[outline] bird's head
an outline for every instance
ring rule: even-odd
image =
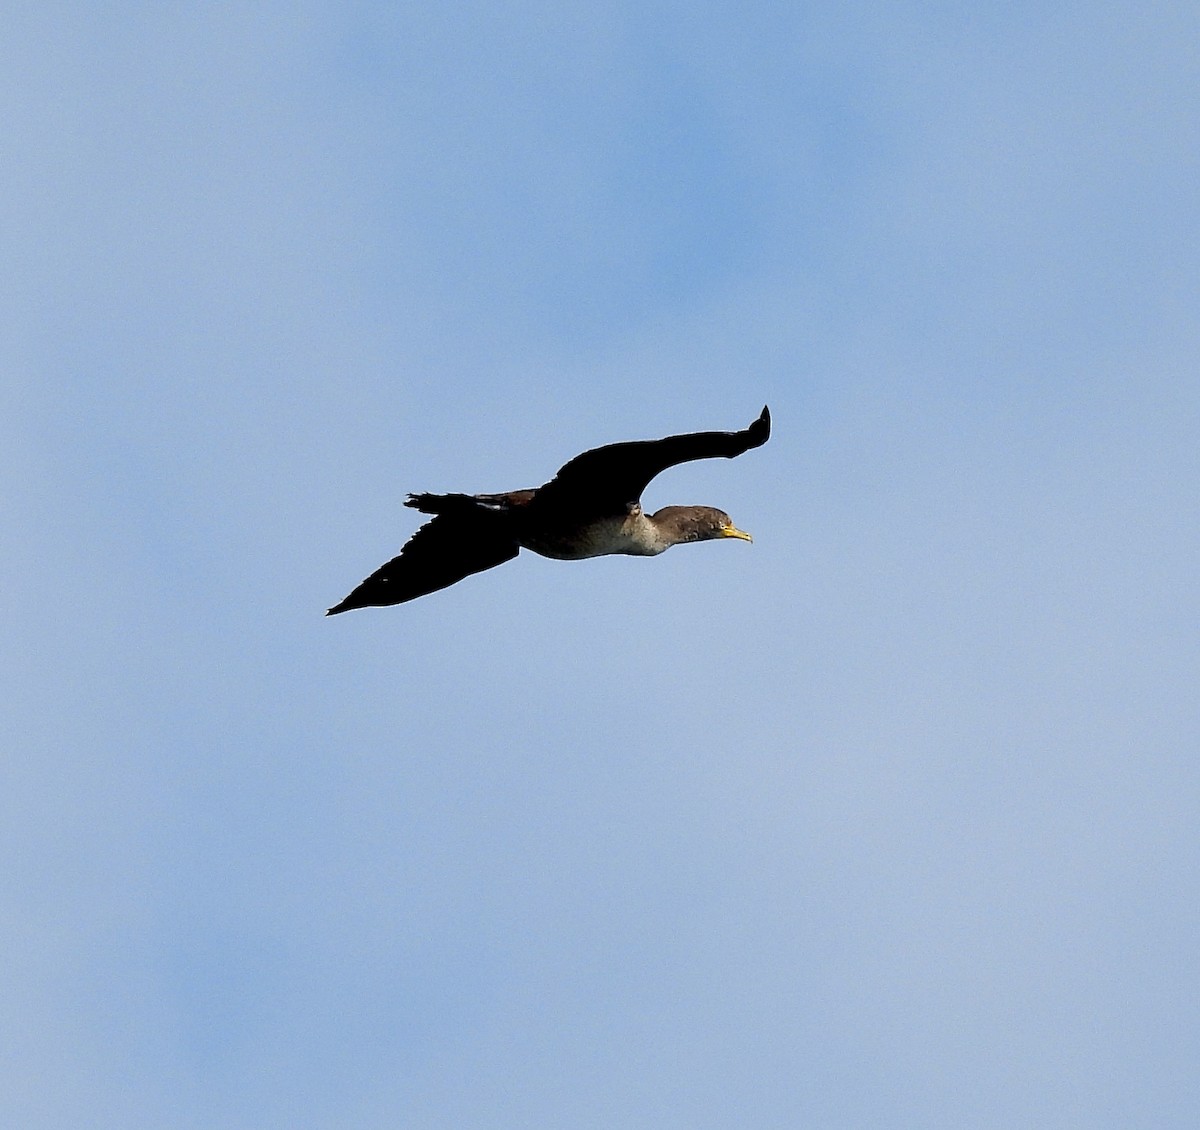
[[[727,513],[715,508],[704,506],[674,506],[661,509],[653,515],[653,521],[670,539],[672,544],[729,538],[753,541],[751,535],[735,527]]]

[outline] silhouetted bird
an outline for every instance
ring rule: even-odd
[[[618,443],[588,451],[567,462],[550,482],[538,488],[499,494],[410,494],[405,504],[434,517],[414,534],[400,552],[327,612],[327,616],[362,607],[396,605],[451,585],[471,574],[491,568],[515,557],[522,547],[554,559],[573,560],[609,554],[656,555],[676,544],[722,538],[753,539],[734,526],[726,513],[706,506],[668,506],[648,516],[641,511],[640,496],[649,482],[666,468],[688,461],[717,457],[733,458],[766,442],[770,433],[770,413],[765,406],[759,418],[742,431],[690,433],[656,440]]]

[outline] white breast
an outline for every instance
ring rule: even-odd
[[[648,556],[657,555],[669,547],[662,541],[656,528],[639,509],[627,516],[603,521],[588,528],[584,537],[576,530],[572,536],[561,538],[545,534],[522,541],[523,546],[543,556],[563,560],[580,559],[613,554]]]

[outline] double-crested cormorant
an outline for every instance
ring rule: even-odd
[[[656,555],[676,544],[722,538],[753,539],[734,526],[726,513],[706,506],[668,506],[649,516],[642,511],[640,497],[647,484],[663,470],[679,463],[713,457],[733,458],[766,442],[770,433],[770,413],[765,406],[759,418],[742,431],[690,433],[656,440],[618,443],[588,451],[568,461],[551,481],[538,488],[499,494],[410,494],[405,504],[434,517],[414,534],[400,552],[327,612],[327,616],[362,607],[395,605],[435,591],[515,557],[522,547],[552,559],[573,560],[608,554]]]

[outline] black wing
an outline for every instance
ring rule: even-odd
[[[399,604],[449,586],[470,575],[496,566],[517,556],[520,546],[512,539],[510,526],[505,516],[480,509],[440,514],[417,530],[398,555],[362,582],[341,602],[328,610],[327,616],[362,607]]]
[[[683,462],[716,457],[732,458],[767,442],[770,434],[770,413],[765,406],[760,417],[744,430],[733,432],[700,432],[667,437],[659,440],[616,443],[585,452],[566,463],[552,480],[538,491],[538,501],[617,511],[638,500],[648,483],[665,469]]]

